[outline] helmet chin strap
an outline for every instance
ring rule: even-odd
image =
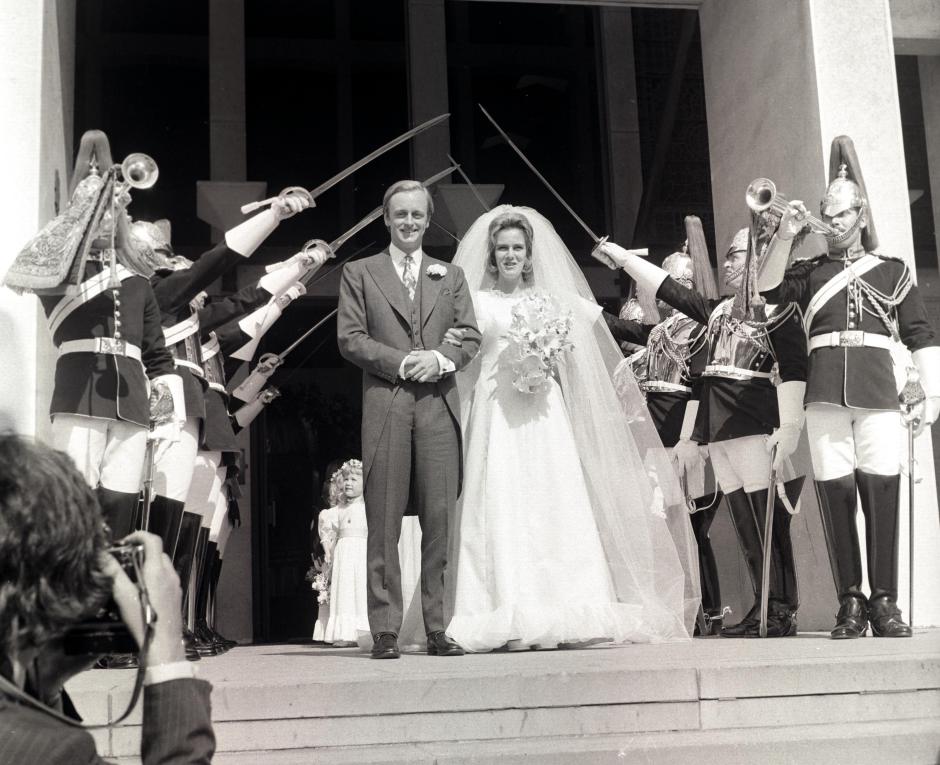
[[[845,231],[840,234],[833,236],[827,234],[825,238],[830,247],[835,246],[837,247],[852,238],[856,232],[861,229],[867,210],[867,205],[863,205],[860,209],[859,213],[854,223]]]
[[[729,274],[726,274],[725,279],[725,284],[728,285],[732,281],[737,279],[743,275],[745,268],[745,264],[743,264],[735,269]]]

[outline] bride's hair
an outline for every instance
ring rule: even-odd
[[[502,230],[515,229],[522,231],[526,248],[526,261],[523,267],[523,279],[531,282],[533,275],[532,248],[533,236],[533,229],[531,224],[525,216],[518,212],[511,211],[499,215],[491,221],[488,231],[488,243],[487,266],[489,271],[494,273],[498,271],[495,255],[496,237]]]

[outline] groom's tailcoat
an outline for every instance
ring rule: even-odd
[[[403,359],[413,350],[438,351],[461,370],[479,349],[480,334],[476,326],[470,294],[461,269],[423,255],[414,298],[410,298],[387,251],[345,266],[341,283],[338,319],[338,343],[341,354],[363,370],[362,452],[368,532],[368,604],[371,632],[399,632],[402,622],[401,574],[397,547],[404,511],[409,504],[418,516],[422,528],[421,600],[425,629],[429,633],[444,629],[443,598],[447,551],[447,525],[462,484],[462,471],[459,397],[453,373],[434,383],[418,383],[398,378]],[[466,330],[460,348],[442,342],[447,330],[454,327]]]
[[[402,361],[414,349],[436,350],[453,362],[459,371],[476,355],[481,336],[477,328],[470,293],[461,269],[423,254],[414,304],[410,299],[393,265],[389,251],[385,252],[345,265],[341,284],[337,327],[339,348],[342,355],[363,370],[363,401],[362,438],[364,477],[368,476],[379,440],[390,410],[392,400],[402,381],[398,376]],[[443,377],[436,385],[450,412],[459,433],[460,405],[454,374]],[[468,330],[460,348],[442,342],[445,332],[454,326]],[[447,271],[442,277],[429,276],[428,267],[436,264]]]

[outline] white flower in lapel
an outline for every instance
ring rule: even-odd
[[[427,267],[426,272],[429,277],[438,279],[442,278],[446,275],[447,271],[446,267],[440,264],[432,264]]]

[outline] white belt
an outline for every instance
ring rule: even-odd
[[[226,388],[221,384],[217,382],[212,382],[208,382],[208,386],[212,389],[227,395]]]
[[[108,354],[118,356],[123,356],[134,359],[140,363],[142,353],[140,348],[123,340],[105,337],[99,337],[77,340],[65,341],[59,345],[58,350],[60,356],[72,353],[85,353]]]
[[[691,393],[691,387],[675,383],[664,381],[653,381],[647,380],[639,383],[640,390],[651,392],[676,392]]]
[[[348,529],[344,528],[339,528],[337,535],[337,539],[350,538],[367,538],[368,534],[366,529],[356,528],[352,528]]]
[[[891,350],[893,342],[889,336],[855,330],[850,331],[832,332],[813,336],[809,338],[808,347],[809,351],[827,347],[870,347]]]
[[[756,378],[763,379],[770,379],[773,375],[768,372],[753,371],[729,365],[707,365],[704,370],[703,374],[707,376],[715,376],[736,379]]]
[[[196,375],[201,378],[205,375],[202,369],[199,365],[184,359],[180,359],[174,358],[174,366],[179,367],[181,366],[189,369]]]

